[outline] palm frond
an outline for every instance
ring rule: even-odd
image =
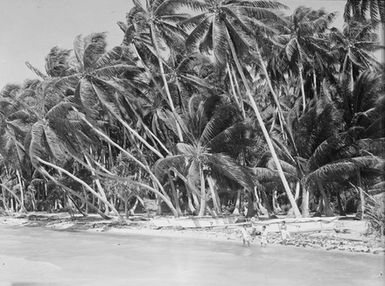
[[[213,154],[206,154],[204,158],[204,163],[210,166],[211,172],[214,173],[214,177],[224,176],[240,185],[250,191],[254,191],[254,183],[252,175],[250,171],[236,163],[234,159],[224,154],[218,153]]]
[[[27,60],[25,63],[27,67],[39,77],[42,79],[46,79],[48,77],[40,71],[40,70],[35,67],[30,63]]]
[[[84,52],[83,56],[82,61],[84,64],[84,68],[87,69],[94,67],[99,58],[105,53],[106,45],[107,47],[106,38],[106,33],[94,33],[89,35],[84,38]]]

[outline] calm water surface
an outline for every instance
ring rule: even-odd
[[[219,285],[223,286],[230,285],[294,285],[298,286],[355,285],[384,285],[384,280],[377,275],[384,269],[384,256],[376,255],[325,252],[304,249],[273,247],[261,248],[255,244],[248,248],[243,248],[241,244],[187,239],[174,239],[131,235],[95,234],[46,230],[38,228],[14,227],[0,225],[0,285],[28,286],[67,285],[155,285],[159,286],[186,285]]]

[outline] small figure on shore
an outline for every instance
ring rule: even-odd
[[[241,231],[241,234],[243,242],[243,246],[247,246],[250,247],[251,236],[249,234],[247,230],[246,225],[243,225],[243,226],[240,231]]]
[[[288,231],[287,230],[286,222],[284,221],[282,221],[282,223],[280,227],[281,235],[282,239],[282,243],[285,244],[287,243],[287,241],[290,237],[290,235]]]
[[[261,240],[261,245],[262,247],[266,247],[267,245],[268,240],[267,242],[268,232],[267,227],[265,225],[262,227]]]

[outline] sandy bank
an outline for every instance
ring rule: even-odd
[[[133,217],[123,223],[116,220],[104,220],[94,214],[87,217],[78,216],[72,217],[65,213],[32,213],[27,215],[11,216],[0,216],[0,223],[12,226],[39,227],[64,231],[82,231],[100,233],[104,232],[122,235],[135,235],[156,236],[178,238],[201,239],[213,241],[225,241],[237,243],[242,243],[239,234],[239,224],[220,225],[211,227],[182,227],[179,221],[190,223],[188,218],[182,218],[171,224],[174,218],[156,218],[149,219],[141,216]],[[350,220],[341,220],[333,219],[320,221],[314,220],[294,220],[286,219],[291,238],[286,245],[282,245],[278,225],[281,220],[268,220],[253,222],[253,226],[258,232],[262,225],[268,225],[269,230],[268,245],[281,245],[287,247],[300,247],[311,248],[329,251],[341,251],[377,254],[384,254],[384,239],[365,233],[365,222]],[[259,245],[261,239],[257,234],[251,243]],[[168,224],[163,223],[167,219]]]

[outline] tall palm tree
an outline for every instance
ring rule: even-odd
[[[253,191],[254,183],[252,177],[247,169],[236,163],[235,159],[240,152],[243,146],[252,143],[248,137],[250,127],[243,122],[237,119],[235,107],[228,105],[220,105],[218,97],[212,97],[202,101],[201,96],[195,96],[190,99],[186,116],[186,122],[183,126],[187,143],[178,143],[176,146],[178,154],[161,159],[156,163],[155,169],[159,177],[163,177],[171,169],[175,169],[186,177],[188,188],[197,189],[196,186],[200,186],[200,205],[199,216],[204,215],[206,208],[206,180],[207,180],[216,213],[220,212],[220,203],[217,195],[212,185],[212,177],[219,181],[226,178],[239,184],[248,190]]]
[[[333,47],[337,52],[340,59],[340,72],[341,76],[349,76],[351,90],[353,90],[354,85],[354,81],[358,74],[358,72],[379,64],[373,54],[373,52],[378,48],[377,35],[372,30],[370,23],[364,22],[351,21],[345,25],[342,32],[335,28],[331,28],[330,38],[334,45]]]
[[[360,21],[364,20],[368,13],[371,20],[374,24],[380,23],[385,23],[385,5],[384,1],[378,0],[371,0],[367,1],[357,0],[347,0],[345,5],[344,16],[345,21],[347,22],[353,19]]]
[[[250,87],[245,75],[239,58],[251,52],[252,51],[251,42],[253,43],[253,49],[260,64],[278,109],[280,109],[280,103],[273,87],[259,48],[258,42],[252,42],[252,37],[259,33],[260,37],[264,38],[264,31],[274,31],[265,21],[282,21],[281,17],[277,15],[273,9],[277,9],[285,6],[276,2],[258,1],[227,1],[217,0],[213,1],[205,0],[202,13],[180,23],[181,26],[188,29],[193,28],[186,41],[186,45],[192,47],[199,45],[199,49],[203,51],[213,51],[213,54],[219,63],[224,63],[229,52],[234,61],[241,78],[251,105],[276,164],[287,195],[294,210],[296,216],[299,217],[300,213],[285,177],[274,147],[257,106]]]
[[[148,31],[155,54],[158,61],[160,72],[170,108],[176,118],[177,115],[172,96],[169,89],[168,83],[166,79],[161,51],[162,44],[165,43],[170,50],[181,50],[184,46],[184,40],[186,35],[184,31],[176,26],[176,23],[182,19],[186,19],[188,15],[184,14],[176,13],[176,10],[183,5],[189,6],[193,8],[200,5],[195,1],[189,1],[163,0],[159,1],[153,0],[146,0],[145,5],[136,0],[134,0],[134,7],[129,14],[132,19],[133,24],[138,28],[142,34]],[[177,124],[179,141],[183,142],[183,136],[179,124]]]
[[[283,46],[285,55],[290,64],[297,66],[302,96],[302,107],[305,111],[306,104],[305,83],[304,84],[305,73],[304,66],[310,67],[315,66],[326,61],[331,61],[330,49],[327,44],[328,43],[323,34],[335,17],[335,13],[328,13],[323,10],[314,10],[302,6],[295,9],[291,16],[289,18],[288,24],[283,27],[284,32],[276,37]],[[314,67],[312,72],[315,73],[315,71],[318,67]],[[322,61],[317,61],[317,58],[322,58]]]

